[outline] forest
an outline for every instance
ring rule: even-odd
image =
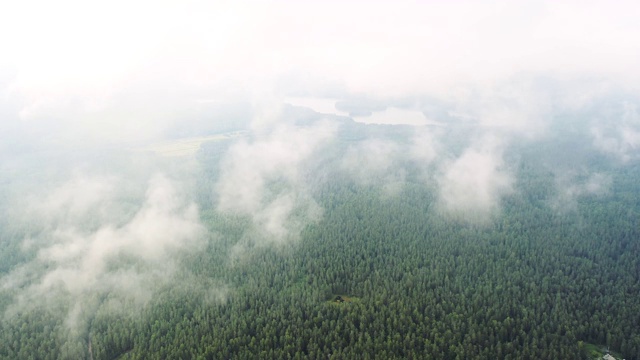
[[[640,162],[633,156],[623,161],[594,147],[578,113],[554,122],[554,136],[539,140],[519,139],[502,146],[502,161],[486,181],[501,181],[483,197],[481,169],[464,175],[481,178],[478,183],[462,187],[461,197],[466,208],[442,199],[444,188],[452,198],[459,194],[447,187],[457,180],[443,176],[437,179],[438,159],[425,165],[405,155],[417,131],[426,131],[439,139],[439,159],[462,159],[479,130],[464,122],[450,122],[446,127],[427,127],[424,130],[401,125],[364,125],[343,117],[326,118],[307,109],[287,107],[282,115],[290,120],[285,137],[294,143],[282,151],[302,154],[302,160],[288,155],[265,169],[261,144],[280,144],[277,131],[264,135],[255,130],[244,137],[205,142],[191,160],[198,168],[190,172],[189,194],[195,199],[193,205],[163,203],[180,196],[172,193],[155,198],[155,190],[147,190],[147,201],[133,184],[131,192],[114,197],[117,215],[109,215],[110,227],[104,228],[91,202],[88,215],[76,203],[62,202],[67,211],[72,211],[75,203],[83,211],[22,220],[17,209],[4,206],[0,230],[0,359],[593,359],[592,350],[609,348],[614,355],[640,360]],[[243,149],[256,159],[244,158],[249,168],[263,175],[260,181],[240,187],[240,193],[226,180],[230,173],[251,177],[240,161]],[[143,252],[118,239],[132,238],[141,243],[172,237]],[[74,250],[69,244],[83,244],[85,252],[76,258],[59,254],[56,249]],[[142,236],[134,225],[148,217],[158,220]],[[67,236],[62,225],[71,216],[78,218],[73,234]],[[184,158],[165,160],[169,171],[181,171]],[[20,188],[6,175],[4,187],[20,195]],[[198,237],[193,246],[171,241]],[[157,212],[183,216],[178,219],[155,217]],[[322,142],[327,121],[334,134]],[[109,257],[91,257],[96,246]],[[90,187],[89,197],[102,191],[99,186]],[[305,144],[318,140],[316,148],[307,151]],[[483,146],[474,159],[483,161]],[[259,189],[256,199],[250,197],[252,189]],[[92,239],[74,243],[76,237]],[[12,198],[8,190],[1,195]]]
[[[21,0],[1,2],[0,13],[0,360],[265,359],[513,359],[640,360],[640,45],[640,1],[470,0],[327,1],[249,0],[219,1],[186,0],[142,1]]]

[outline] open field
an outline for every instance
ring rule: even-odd
[[[213,141],[221,141],[244,136],[248,133],[245,131],[236,131],[224,133],[209,136],[188,138],[179,139],[170,141],[166,141],[139,148],[132,149],[135,151],[150,151],[158,154],[162,156],[173,157],[190,156],[195,154],[203,143]]]
[[[346,303],[359,302],[360,298],[353,296],[346,295],[342,294],[335,294],[331,296],[331,297],[327,302],[334,305],[341,305]]]
[[[588,357],[588,359],[602,359],[607,352],[606,351],[607,347],[603,345],[598,345],[590,343],[583,343],[579,346]],[[615,359],[623,359],[622,355],[616,352],[612,351],[611,350],[610,355]]]

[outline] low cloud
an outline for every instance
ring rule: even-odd
[[[121,215],[127,215],[124,202],[120,202],[123,189],[117,189],[124,184],[114,176],[107,176],[101,177],[84,175],[77,173],[68,181],[52,189],[45,189],[46,194],[32,193],[27,199],[27,206],[22,209],[21,220],[32,218],[36,219],[40,227],[50,227],[43,230],[54,230],[60,226],[64,227],[80,225],[91,228],[107,223],[118,223],[117,218]],[[32,217],[26,215],[31,213]]]
[[[340,169],[346,173],[360,185],[373,185],[384,186],[386,191],[396,192],[402,185],[405,180],[405,171],[399,162],[406,154],[403,153],[404,149],[397,143],[385,140],[377,139],[368,139],[348,148],[339,165]]]
[[[347,174],[357,183],[361,185],[369,185],[381,186],[387,195],[392,195],[400,191],[406,180],[407,174],[416,169],[426,182],[432,181],[435,166],[440,162],[443,154],[440,139],[442,135],[439,131],[429,127],[423,126],[413,128],[411,133],[406,140],[395,140],[380,138],[369,138],[348,147],[343,157],[338,164],[340,169]]]
[[[252,139],[241,140],[230,148],[221,163],[221,176],[215,188],[218,198],[217,207],[219,211],[234,213],[250,217],[255,228],[250,236],[253,243],[282,243],[297,238],[303,226],[318,219],[322,211],[311,196],[309,183],[315,180],[308,172],[307,162],[335,136],[336,128],[334,123],[320,121],[308,126],[281,123],[269,128],[261,124],[259,130],[255,131]]]
[[[501,144],[495,137],[485,137],[465,150],[459,157],[443,166],[442,173],[438,176],[439,194],[439,206],[444,213],[466,221],[483,223],[489,221],[493,215],[499,212],[502,197],[512,192],[514,180],[512,175],[505,166],[503,158],[503,149]]]
[[[437,159],[441,152],[441,145],[438,139],[439,134],[437,132],[433,131],[426,127],[416,129],[410,143],[409,155],[413,160],[417,162],[422,166],[426,166],[432,164]]]
[[[640,147],[640,117],[636,105],[628,102],[624,102],[621,107],[621,111],[616,111],[603,119],[597,119],[591,128],[591,133],[595,146],[603,152],[611,154],[615,156],[623,162],[626,162],[637,158]]]
[[[26,249],[35,251],[35,257],[30,261],[16,268],[0,280],[2,290],[14,295],[14,302],[9,307],[5,315],[9,317],[21,312],[43,307],[47,310],[64,314],[70,336],[80,336],[97,309],[107,297],[109,303],[128,304],[137,307],[144,306],[162,285],[171,283],[179,269],[177,253],[199,249],[204,243],[205,229],[200,222],[196,205],[188,200],[175,183],[163,175],[156,175],[149,180],[143,203],[132,211],[125,220],[107,216],[97,216],[105,222],[95,226],[87,226],[90,217],[104,205],[106,209],[113,210],[112,203],[117,198],[114,184],[118,181],[112,178],[78,177],[56,188],[33,213],[35,224],[42,221],[41,230],[37,236],[26,240],[24,245]]]
[[[547,83],[541,79],[534,76],[518,76],[512,78],[460,89],[455,94],[453,101],[453,109],[450,113],[453,117],[481,127],[485,130],[509,136],[516,136],[527,139],[534,139],[544,135],[549,125],[554,103],[551,94],[555,89],[554,85]]]
[[[610,175],[599,173],[594,173],[587,176],[574,172],[556,175],[556,195],[551,201],[551,207],[558,213],[563,214],[576,211],[578,207],[578,202],[580,198],[588,196],[604,196],[608,194],[612,183],[612,179]]]

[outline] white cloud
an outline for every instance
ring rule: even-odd
[[[595,173],[591,174],[587,177],[583,175],[584,179],[579,179],[579,172],[568,172],[556,175],[556,193],[555,197],[551,199],[551,207],[556,211],[560,213],[566,213],[576,211],[579,199],[586,196],[604,196],[608,194],[612,183],[612,179],[610,175],[602,173]]]
[[[44,305],[52,311],[64,311],[69,325],[88,320],[79,309],[99,306],[95,302],[96,296],[109,294],[113,298],[143,306],[162,285],[170,283],[177,272],[176,254],[181,251],[194,251],[202,246],[206,230],[200,223],[197,207],[185,198],[174,182],[159,174],[149,181],[144,202],[122,224],[103,222],[94,230],[87,230],[83,211],[93,213],[103,205],[112,210],[109,203],[115,199],[114,190],[108,185],[113,180],[85,177],[75,179],[53,191],[45,205],[32,214],[42,230],[37,241],[31,241],[30,247],[36,247],[37,255],[33,260],[20,266],[0,280],[3,289],[16,295],[16,300],[8,309],[7,315]],[[84,198],[96,189],[95,197]],[[57,216],[57,212],[63,212],[64,216]]]
[[[516,74],[548,74],[552,76],[597,76],[619,83],[634,84],[640,77],[636,64],[640,51],[634,44],[640,33],[640,7],[634,2],[623,1],[614,6],[601,2],[508,1],[474,2],[372,1],[364,6],[361,2],[260,1],[220,2],[187,1],[135,2],[115,1],[99,4],[70,0],[55,3],[33,0],[4,4],[0,16],[0,41],[3,45],[3,67],[13,75],[3,90],[9,89],[20,102],[19,114],[27,121],[61,121],[66,130],[75,129],[67,136],[76,139],[89,135],[97,139],[154,137],[169,125],[184,121],[194,99],[217,99],[250,98],[256,86],[279,92],[294,88],[303,93],[325,92],[328,81],[346,92],[393,97],[427,94],[442,98],[455,98],[460,88],[475,87],[486,88],[488,84],[502,82]],[[515,106],[535,107],[539,100],[534,99]],[[505,113],[494,107],[490,112]]]
[[[336,130],[335,124],[320,122],[311,126],[301,127],[288,124],[279,124],[274,127],[263,127],[255,133],[255,138],[248,140],[241,140],[230,148],[221,164],[221,176],[215,190],[218,195],[218,210],[225,212],[233,212],[249,216],[262,234],[258,241],[283,242],[296,237],[301,228],[306,222],[315,220],[318,216],[319,208],[309,194],[305,181],[312,180],[305,172],[305,162],[332,139]]]
[[[438,140],[439,131],[433,131],[425,127],[426,128],[417,129],[411,141],[409,153],[409,156],[416,161],[422,166],[427,166],[436,160],[440,154],[441,150],[441,146]]]
[[[388,181],[392,178],[397,177],[398,166],[397,162],[402,154],[400,146],[396,142],[378,139],[368,139],[351,146],[347,150],[341,161],[340,166],[343,170],[361,184],[374,184],[383,181]]]
[[[640,146],[640,117],[635,104],[626,102],[622,104],[622,109],[621,113],[616,111],[614,115],[595,120],[591,127],[591,133],[595,146],[603,152],[613,154],[624,162],[628,161],[637,157]]]
[[[502,197],[512,192],[514,180],[503,161],[503,150],[498,140],[487,136],[467,149],[456,159],[444,166],[442,174],[438,177],[439,189],[439,205],[445,213],[466,221],[483,223],[487,221],[500,210],[500,205]]]
[[[555,103],[551,91],[557,90],[549,84],[543,84],[537,83],[535,78],[522,76],[517,78],[506,81],[484,84],[477,88],[467,88],[456,96],[454,113],[463,114],[467,120],[471,120],[488,130],[510,136],[515,135],[526,138],[535,138],[544,134],[549,124],[553,106]]]
[[[114,204],[112,200],[116,200],[117,196],[116,187],[119,183],[115,177],[89,177],[78,174],[67,182],[56,188],[42,197],[34,194],[29,198],[29,210],[38,219],[53,224],[70,222],[79,223],[85,223],[92,219],[97,219],[109,221],[106,217],[115,213]]]

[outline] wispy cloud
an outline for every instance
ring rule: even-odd
[[[236,213],[250,217],[259,234],[252,241],[259,243],[264,242],[285,242],[298,236],[302,226],[317,219],[321,211],[310,194],[307,182],[313,180],[306,163],[335,136],[336,125],[329,122],[321,121],[308,126],[300,126],[278,123],[273,126],[260,125],[254,136],[250,139],[240,141],[231,147],[220,164],[221,174],[215,189],[218,199],[217,207],[219,211]]]
[[[608,114],[604,119],[599,118],[594,121],[591,127],[591,134],[593,138],[594,144],[597,148],[606,153],[612,154],[624,162],[637,158],[640,148],[640,116],[637,111],[637,107],[634,103],[625,102],[620,107],[622,111],[615,111],[614,114]]]
[[[36,238],[25,239],[24,247],[35,252],[35,258],[19,266],[0,280],[3,290],[13,295],[15,300],[4,315],[10,318],[17,313],[44,307],[50,311],[64,314],[70,333],[80,335],[88,322],[107,295],[110,302],[130,303],[138,307],[144,306],[162,285],[171,283],[177,274],[181,273],[177,254],[200,249],[204,244],[205,228],[200,222],[196,205],[187,199],[175,182],[162,175],[156,175],[150,180],[142,203],[123,218],[101,215],[102,210],[114,211],[113,202],[118,200],[115,179],[95,177],[76,178],[54,190],[41,205],[30,204],[32,223],[41,228]]]
[[[503,146],[498,139],[491,137],[486,137],[480,139],[464,151],[460,156],[444,165],[442,173],[438,178],[439,192],[439,206],[444,213],[463,220],[472,222],[485,223],[500,211],[502,197],[512,192],[514,184],[514,178],[504,162],[503,157]]]
[[[574,171],[556,175],[556,194],[551,200],[551,207],[560,214],[564,214],[576,211],[578,207],[578,201],[582,198],[588,196],[594,196],[601,197],[607,195],[610,190],[612,182],[611,175],[603,173],[595,173],[587,175]]]

